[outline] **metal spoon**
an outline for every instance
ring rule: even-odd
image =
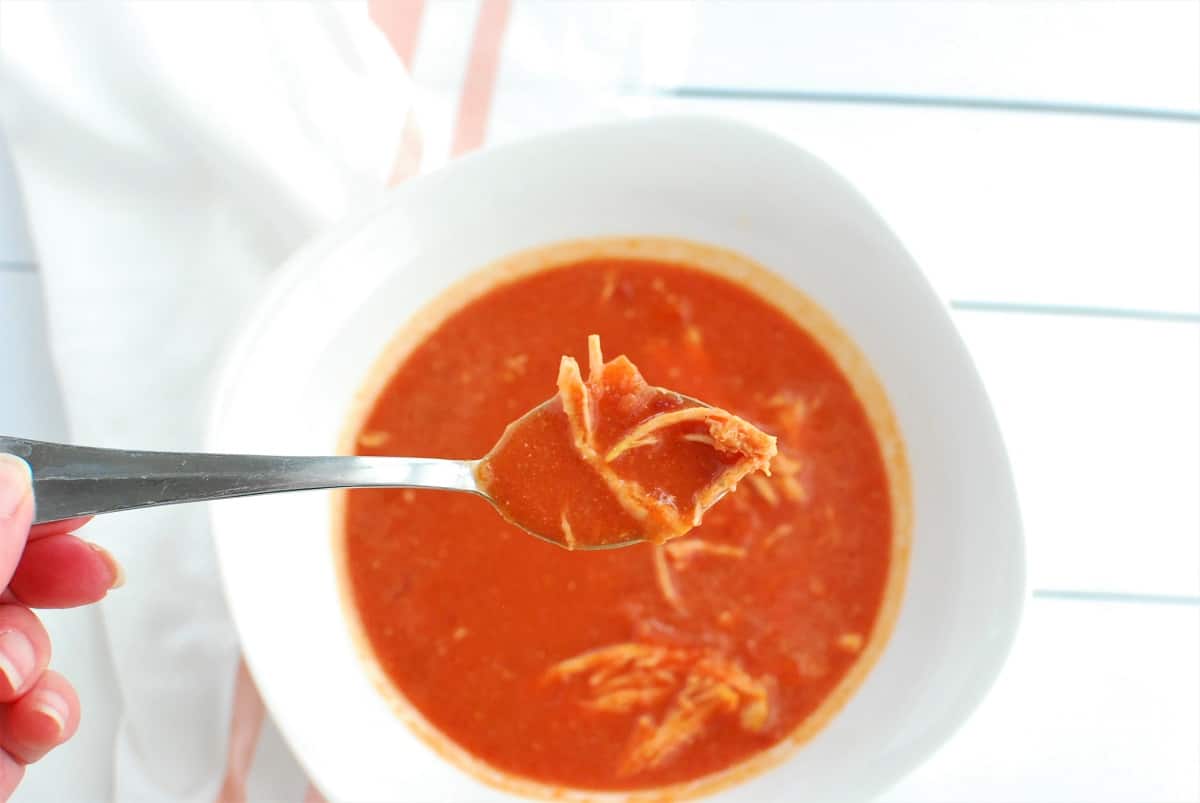
[[[134,451],[76,446],[0,435],[0,451],[21,457],[31,466],[36,507],[35,525],[83,516],[149,507],[293,491],[340,488],[418,488],[448,490],[475,494],[497,504],[477,483],[475,471],[479,461],[426,458],[334,456],[280,456]],[[636,543],[640,538],[596,546],[580,545],[579,549],[606,549]],[[561,542],[514,523],[532,535],[560,546]]]
[[[23,458],[32,468],[36,505],[35,524],[89,515],[162,505],[302,490],[359,487],[399,487],[444,489],[487,496],[477,485],[474,469],[479,461],[426,458],[337,456],[303,457],[133,451],[75,446],[0,435],[0,450]]]
[[[481,461],[428,458],[337,456],[284,456],[136,451],[76,446],[0,435],[0,452],[22,457],[32,468],[35,503],[35,525],[84,516],[165,505],[295,491],[342,488],[417,488],[456,491],[480,495],[499,510],[497,503],[477,482],[476,469]],[[603,544],[579,544],[574,549],[597,550],[624,547],[644,540],[630,533],[627,538]],[[561,540],[532,530],[504,515],[506,520],[537,538],[563,547]],[[535,414],[543,404],[525,414]]]
[[[472,493],[487,500],[511,523],[539,539],[564,547],[558,536],[540,533],[509,517],[478,482],[476,472],[481,460],[457,460],[433,458],[337,456],[284,456],[136,451],[76,446],[0,435],[0,451],[21,457],[32,467],[36,524],[147,507],[294,491],[342,488],[424,488]],[[576,550],[600,550],[627,546],[645,540],[635,533],[626,533],[608,543],[575,545]],[[524,414],[509,429],[558,400],[555,396]],[[675,396],[700,406],[708,406],[692,397],[672,392]]]

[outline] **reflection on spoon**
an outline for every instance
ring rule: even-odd
[[[0,436],[0,451],[15,454],[29,462],[34,475],[35,523],[152,506],[320,488],[381,487],[429,488],[473,493],[489,499],[506,519],[534,535],[570,549],[610,548],[646,540],[658,543],[683,534],[700,523],[703,513],[752,471],[769,472],[769,462],[776,452],[775,440],[742,419],[679,394],[648,385],[632,363],[623,356],[604,364],[598,336],[589,337],[589,372],[585,380],[575,360],[564,356],[560,368],[557,395],[514,422],[491,452],[479,461],[394,457],[302,457],[154,452],[89,448]]]

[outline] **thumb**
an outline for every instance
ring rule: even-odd
[[[6,588],[22,555],[34,513],[34,503],[32,491],[30,469],[24,461],[12,455],[0,454],[0,591]]]

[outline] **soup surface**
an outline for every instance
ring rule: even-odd
[[[700,528],[662,546],[644,544],[603,552],[568,552],[535,540],[501,519],[487,501],[458,493],[405,491],[348,491],[344,515],[344,570],[360,624],[382,672],[431,725],[470,754],[502,773],[555,786],[605,790],[657,787],[696,779],[742,762],[791,736],[827,700],[873,640],[893,558],[893,513],[884,458],[865,409],[829,354],[796,321],[748,289],[707,271],[647,260],[591,259],[529,274],[499,285],[452,313],[406,354],[373,401],[357,432],[358,453],[479,458],[499,440],[508,423],[552,395],[561,355],[581,355],[588,334],[598,331],[609,354],[627,354],[651,384],[669,387],[745,418],[779,439],[770,477],[754,474],[706,514]]]

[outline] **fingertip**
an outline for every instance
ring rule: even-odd
[[[40,742],[53,745],[58,743],[64,738],[71,713],[69,701],[57,691],[46,689],[36,689],[28,694],[29,721],[27,728],[32,737]]]
[[[22,460],[12,455],[0,453],[0,589],[6,586],[25,546],[34,512],[30,467]]]
[[[0,702],[10,702],[22,696],[35,686],[44,673],[50,658],[51,648],[49,636],[44,627],[33,612],[21,605],[5,604],[0,606]]]
[[[86,542],[89,547],[95,554],[99,556],[109,570],[110,574],[110,578],[108,590],[113,590],[122,587],[125,583],[126,578],[123,567],[117,559],[107,550],[97,544],[90,542]]]
[[[28,543],[9,584],[9,589],[22,604],[38,608],[67,608],[96,602],[104,598],[108,591],[122,584],[124,576],[119,564],[110,553],[96,545],[85,542],[74,536],[59,534],[39,538]]]
[[[32,493],[32,472],[28,464],[17,456],[0,452],[0,519],[11,518]]]
[[[27,694],[0,710],[0,720],[4,726],[0,730],[0,747],[19,762],[28,764],[38,760],[55,747],[70,739],[78,728],[80,716],[78,696],[72,686],[64,677],[53,671],[47,671]]]
[[[12,699],[22,693],[36,677],[39,662],[36,648],[29,636],[19,628],[15,628],[0,632],[0,695],[5,699]]]

